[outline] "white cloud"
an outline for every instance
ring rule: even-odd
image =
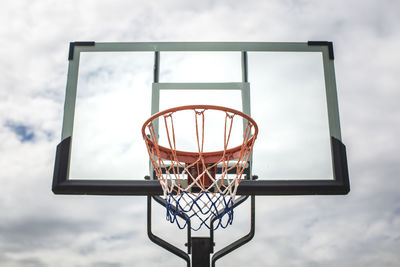
[[[400,260],[398,253],[400,247],[399,166],[399,108],[397,103],[400,96],[398,88],[400,28],[398,1],[278,1],[130,1],[74,1],[62,2],[17,0],[4,3],[0,12],[0,38],[2,42],[0,72],[0,266],[154,266],[185,265],[182,260],[151,243],[146,236],[145,198],[138,197],[55,196],[50,191],[55,148],[60,135],[67,66],[68,42],[78,40],[111,41],[286,41],[333,40],[335,47],[335,61],[344,141],[347,146],[352,190],[348,196],[324,197],[257,197],[257,228],[255,238],[249,243],[217,262],[217,265],[242,266],[396,266]],[[163,231],[164,238],[173,239],[178,232],[181,241],[185,238],[172,225],[164,224],[163,209],[159,208],[154,230]],[[30,127],[37,138],[32,142],[22,142],[7,124],[8,121]],[[226,233],[220,232],[216,241],[219,247],[236,231],[246,232],[246,210],[234,219],[239,223]],[[184,249],[183,242],[174,241]]]

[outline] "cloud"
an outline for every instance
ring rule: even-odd
[[[0,28],[0,38],[5,42],[1,50],[0,77],[0,265],[9,267],[20,266],[150,266],[184,265],[183,261],[149,241],[146,235],[145,198],[132,197],[55,196],[50,192],[55,150],[60,136],[67,69],[68,42],[78,40],[111,41],[288,41],[333,40],[335,47],[335,61],[341,116],[343,139],[347,147],[352,190],[348,196],[257,197],[256,235],[252,241],[219,261],[216,265],[239,266],[397,266],[399,261],[398,251],[400,247],[399,190],[399,152],[400,117],[398,81],[399,65],[400,22],[398,1],[321,1],[174,1],[71,1],[54,4],[44,1],[10,1],[3,5],[0,14],[0,23],[8,26]],[[184,249],[185,233],[177,231],[175,226],[164,221],[164,210],[160,208],[155,211],[154,231]],[[216,244],[218,248],[247,230],[248,209],[237,211],[232,229],[217,234]]]
[[[95,222],[88,221],[84,222],[81,220],[75,222],[61,218],[45,216],[41,213],[39,218],[35,217],[20,217],[18,221],[6,221],[6,224],[2,223],[0,226],[0,231],[1,235],[0,239],[4,250],[9,251],[25,251],[28,247],[32,251],[49,247],[49,243],[53,247],[59,247],[65,245],[67,240],[71,242],[73,237],[69,234],[73,232],[78,234],[87,231]]]
[[[96,267],[118,267],[123,266],[119,263],[103,262],[96,262],[91,266]]]

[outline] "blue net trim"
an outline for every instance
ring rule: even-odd
[[[180,194],[176,194],[168,193],[165,199],[166,207],[166,219],[172,223],[176,223],[179,228],[183,229],[188,225],[190,225],[191,229],[195,231],[199,230],[203,225],[210,229],[216,230],[218,227],[225,228],[233,222],[233,212],[234,202],[232,197],[221,194],[211,194],[203,191],[202,193],[194,195],[184,191]],[[211,225],[211,221],[214,217],[216,218]],[[183,221],[177,218],[184,218]]]

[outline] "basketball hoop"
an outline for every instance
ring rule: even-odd
[[[233,220],[233,208],[238,185],[241,179],[246,175],[245,171],[250,169],[250,158],[253,146],[258,134],[258,127],[255,121],[247,115],[239,111],[225,107],[206,105],[191,105],[167,109],[152,116],[145,122],[142,128],[142,134],[146,144],[154,172],[161,184],[167,209],[167,220],[177,223],[178,227],[182,229],[191,221],[191,228],[198,231],[204,224],[207,228],[211,229],[210,218],[217,217],[217,223],[213,225],[213,230],[219,227],[226,228]],[[178,150],[174,125],[174,115],[182,111],[193,111],[195,130],[195,136],[193,141],[196,145],[196,152]],[[223,132],[223,146],[221,150],[209,152],[204,150],[205,140],[205,120],[207,111],[216,111],[220,113],[225,113]],[[241,144],[233,147],[229,147],[235,116],[241,117],[243,121],[243,135]],[[166,146],[159,145],[158,135],[158,118],[163,118],[167,142]],[[179,215],[187,220],[182,224],[178,219]],[[213,116],[208,119],[213,120]]]

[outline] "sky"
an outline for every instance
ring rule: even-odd
[[[400,69],[400,22],[398,1],[359,0],[355,1],[252,1],[119,1],[26,1],[17,0],[4,3],[0,11],[0,39],[2,44],[0,72],[0,266],[100,266],[186,266],[182,260],[152,243],[146,236],[146,197],[55,196],[51,191],[51,186],[56,146],[60,142],[69,42],[79,40],[88,40],[108,42],[163,41],[227,41],[304,42],[310,40],[333,40],[335,51],[335,67],[341,118],[342,138],[347,147],[351,192],[345,196],[256,197],[256,234],[252,241],[218,261],[216,266],[397,266],[400,261],[400,183],[397,176],[400,172],[400,108],[397,104],[400,94],[397,82]],[[234,224],[226,233],[218,232],[216,236],[216,249],[228,244],[248,231],[248,203],[236,210]],[[161,217],[153,225],[154,232],[183,248],[184,235]],[[165,210],[155,205],[154,214],[163,214]]]

